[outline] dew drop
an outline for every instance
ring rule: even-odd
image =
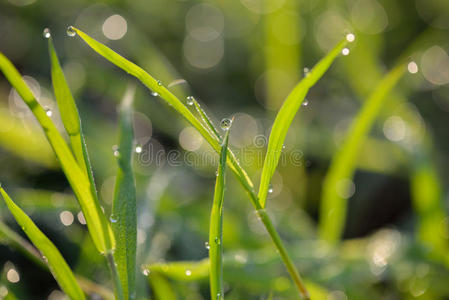
[[[145,276],[149,276],[150,272],[150,270],[148,269],[143,269],[142,274]]]
[[[221,120],[220,125],[221,129],[225,130],[226,131],[230,129],[232,122],[230,119],[226,118],[225,118]]]
[[[159,80],[158,79],[157,84],[160,86],[162,86],[162,82]]]
[[[412,61],[408,63],[407,68],[409,72],[409,73],[413,74],[417,73],[419,69],[417,64],[415,63],[417,62]]]
[[[47,116],[50,117],[52,116],[52,110],[50,108],[46,107],[44,109]]]
[[[46,38],[47,39],[51,37],[51,33],[49,28],[45,28],[43,31],[43,35],[45,39]]]
[[[194,104],[194,100],[195,100],[193,96],[188,96],[186,99],[187,106],[188,105],[190,106]]]
[[[139,144],[138,143],[135,147],[135,152],[137,153],[141,153],[143,149],[141,145]]]
[[[309,68],[305,67],[303,70],[304,76],[306,77],[310,75],[310,72]]]
[[[113,154],[115,157],[119,157],[120,155],[119,149],[118,145],[114,145],[112,148],[113,152]]]
[[[268,188],[268,193],[271,194],[272,194],[274,190],[272,185],[270,184]]]
[[[353,42],[355,39],[355,35],[352,33],[348,33],[346,36],[346,40],[349,42]]]
[[[215,244],[220,245],[221,243],[221,242],[220,238],[216,237],[214,241],[215,241]]]
[[[151,95],[155,97],[159,96],[159,94],[157,92],[153,91],[152,90]]]
[[[186,276],[191,276],[192,272],[190,270],[186,270],[185,272]]]
[[[118,221],[118,217],[116,215],[112,214],[111,213],[110,219],[111,223],[116,223]]]
[[[302,106],[308,106],[309,102],[307,99],[304,99],[303,104],[302,102]]]
[[[341,54],[345,56],[349,55],[350,51],[348,48],[343,48],[341,53],[343,53]]]
[[[215,176],[218,177],[219,173],[218,171],[219,170],[215,171]]]
[[[76,34],[76,32],[73,26],[69,26],[67,29],[67,35],[70,37],[74,37]]]
[[[210,246],[208,242],[205,242],[205,247],[208,251],[210,248]]]

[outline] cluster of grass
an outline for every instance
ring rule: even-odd
[[[269,138],[258,191],[254,190],[254,184],[228,145],[229,134],[232,120],[224,119],[220,125],[225,134],[220,133],[192,95],[183,102],[171,92],[168,87],[141,68],[77,28],[68,27],[68,36],[79,37],[96,52],[115,65],[136,78],[168,104],[185,120],[199,132],[220,157],[210,218],[208,249],[209,260],[194,262],[182,262],[136,266],[137,232],[136,192],[132,163],[132,157],[135,147],[132,123],[132,106],[135,87],[130,83],[119,109],[119,140],[115,152],[118,168],[113,199],[112,213],[109,220],[101,208],[81,124],[81,118],[59,62],[50,32],[46,30],[43,35],[47,38],[51,64],[51,77],[55,96],[68,141],[58,129],[44,107],[39,104],[17,70],[5,56],[0,53],[0,69],[31,110],[42,128],[78,201],[86,220],[89,233],[99,253],[103,254],[109,267],[116,299],[134,299],[136,291],[138,269],[142,266],[144,274],[151,274],[150,283],[158,299],[176,299],[166,278],[181,280],[194,280],[209,277],[211,299],[223,299],[225,291],[223,281],[226,259],[223,253],[223,206],[225,194],[225,170],[229,168],[247,193],[258,217],[268,233],[294,284],[300,297],[304,299],[319,298],[320,291],[302,279],[289,253],[266,210],[266,203],[272,179],[278,165],[288,131],[308,92],[326,72],[334,61],[354,38],[352,34],[345,37],[323,58],[310,71],[289,93],[276,115]],[[321,213],[320,234],[323,239],[335,243],[341,239],[346,213],[346,199],[336,192],[336,187],[341,180],[349,180],[353,177],[357,155],[372,125],[379,114],[386,98],[405,72],[407,64],[399,63],[380,82],[373,90],[351,127],[343,146],[335,155],[324,184]],[[20,250],[37,263],[50,270],[63,291],[72,299],[86,299],[85,293],[93,291],[109,299],[113,294],[83,277],[74,274],[59,251],[25,213],[8,195],[2,187],[0,191],[12,215],[39,252],[1,222],[0,231]],[[416,180],[434,182],[431,171],[426,166],[418,168]],[[435,214],[437,203],[430,208],[422,207],[421,211],[430,221]],[[440,245],[438,249],[446,249],[445,245]],[[197,113],[189,109],[193,105]],[[429,241],[437,245],[441,241]],[[439,198],[436,194],[431,200]]]

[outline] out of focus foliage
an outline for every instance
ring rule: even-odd
[[[182,99],[193,94],[213,120],[235,116],[229,143],[254,182],[259,182],[268,138],[276,112],[291,89],[321,57],[349,32],[355,33],[355,40],[311,91],[288,132],[282,155],[268,194],[267,209],[315,299],[445,299],[449,297],[448,189],[449,137],[447,126],[449,108],[449,6],[446,0],[352,0],[340,1],[272,0],[237,0],[217,1],[159,0],[95,1],[3,0],[0,4],[0,49],[19,69],[40,103],[52,111],[52,119],[63,129],[52,91],[47,42],[41,35],[44,28],[50,28],[66,77],[77,103],[102,205],[108,216],[111,211],[117,166],[112,147],[118,143],[117,106],[131,78],[104,60],[77,39],[66,37],[66,27],[73,25],[126,56],[160,80]],[[153,94],[138,84],[133,116],[136,151],[134,158],[138,212],[137,265],[151,265],[137,277],[137,299],[209,299],[207,265],[202,261],[208,254],[206,247],[218,157],[201,137]],[[85,220],[49,145],[28,108],[2,75],[0,79],[0,180],[17,203],[55,244],[75,273],[101,283],[107,282],[109,277],[103,258],[97,253],[85,227]],[[226,299],[294,299],[293,286],[270,240],[238,182],[228,175],[224,205],[224,286]],[[320,210],[324,179],[335,154],[347,138],[348,128],[382,78],[400,61],[409,57],[414,63],[386,98],[360,151],[354,153],[355,173],[337,184],[334,191],[348,202],[341,242],[330,243],[320,239],[319,224],[327,217],[333,225],[332,212],[323,216]],[[20,251],[0,229],[0,299],[6,296],[21,299],[63,299],[56,283],[48,272]],[[1,229],[3,223],[20,232],[2,201],[0,207]]]

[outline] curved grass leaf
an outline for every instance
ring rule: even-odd
[[[208,117],[206,113],[202,108],[198,102],[194,97],[190,96],[196,109],[198,113],[201,117],[206,126],[215,137],[220,140],[221,138],[211,119]]]
[[[97,193],[94,180],[92,168],[86,146],[81,124],[79,113],[74,99],[70,90],[59,62],[57,54],[53,44],[51,36],[48,40],[48,46],[51,63],[51,75],[54,92],[63,124],[70,139],[71,147],[79,166],[88,176],[91,186],[92,193],[96,201],[98,201]]]
[[[4,190],[4,189],[0,187],[0,191],[9,209],[18,223],[29,238],[45,257],[50,270],[63,291],[72,299],[85,299],[84,293],[83,293],[76,280],[74,275],[64,259],[58,250],[54,245],[40,230],[34,223],[12,200]]]
[[[78,165],[67,144],[59,132],[51,119],[47,116],[46,112],[34,97],[32,93],[18,72],[10,61],[0,52],[0,68],[10,83],[16,90],[31,110],[43,129],[48,139],[77,198],[79,202],[86,220],[90,235],[98,250],[103,253],[109,252],[113,250],[115,246],[115,242],[111,227],[107,221],[105,216],[100,207],[99,203],[93,196],[90,182],[87,176]]]
[[[345,140],[342,146],[334,156],[329,170],[324,180],[320,213],[320,237],[330,242],[334,243],[339,240],[343,230],[346,216],[346,206],[347,198],[344,198],[344,190],[350,188],[348,184],[353,175],[357,158],[362,145],[365,140],[368,133],[385,102],[386,96],[396,84],[405,72],[405,64],[400,64],[392,70],[381,80],[365,103],[353,122]]]
[[[199,132],[218,154],[221,150],[219,140],[211,134],[207,128],[198,120],[184,104],[159,81],[154,78],[144,70],[138,66],[89,36],[82,31],[76,28],[73,28],[80,37],[95,51],[112,63],[138,79],[149,89],[155,92],[171,106]],[[253,184],[249,177],[239,164],[235,156],[232,151],[228,151],[229,159],[228,164],[231,169],[236,175],[238,180],[243,186],[248,193],[253,204],[257,208],[259,204],[253,189]]]
[[[161,274],[156,272],[154,272],[149,280],[149,282],[152,288],[154,294],[155,300],[176,300],[178,299],[174,291],[174,289],[171,285],[167,278]]]
[[[113,229],[117,243],[116,249],[114,253],[114,257],[116,262],[119,276],[123,290],[124,298],[128,299],[132,298],[135,293],[136,261],[137,220],[135,183],[132,165],[132,158],[134,151],[133,143],[132,104],[135,90],[135,86],[129,86],[126,92],[120,107],[119,128],[119,148],[118,165],[111,219]]]
[[[222,149],[220,155],[220,159],[217,174],[214,196],[210,218],[209,241],[210,278],[210,282],[211,300],[224,299],[223,278],[223,247],[222,243],[223,227],[223,205],[225,185],[225,176],[227,152],[229,135],[230,130],[227,130],[222,145]]]
[[[208,258],[195,262],[185,261],[165,263],[157,263],[149,265],[144,266],[144,270],[151,276],[152,273],[160,273],[170,278],[181,281],[198,281],[196,280],[207,278],[209,274],[209,270],[210,262]]]
[[[324,58],[319,61],[303,80],[297,84],[286,98],[277,115],[273,124],[269,139],[260,182],[258,197],[261,207],[264,208],[266,204],[266,200],[270,182],[278,164],[287,132],[308,91],[324,74],[329,68],[332,63],[341,52],[348,42],[344,39],[337,44]]]

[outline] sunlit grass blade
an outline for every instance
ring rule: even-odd
[[[307,75],[307,76],[296,85],[287,97],[281,107],[274,121],[270,135],[262,172],[258,196],[261,208],[265,208],[266,200],[271,179],[278,164],[287,132],[308,91],[324,74],[328,70],[332,63],[341,52],[348,42],[344,39],[337,44],[325,57],[321,59]]]
[[[49,142],[52,147],[73,190],[81,206],[84,215],[86,219],[90,235],[98,250],[103,253],[109,252],[113,250],[115,246],[114,236],[111,228],[98,202],[94,197],[91,190],[91,185],[87,176],[78,165],[70,149],[53,122],[47,115],[45,110],[34,97],[32,93],[12,63],[0,52],[0,68],[10,83],[16,90],[31,110],[44,131]]]
[[[221,150],[219,140],[209,132],[209,130],[198,120],[186,106],[159,81],[154,78],[144,70],[138,66],[89,36],[82,31],[74,27],[70,27],[70,30],[74,30],[91,48],[112,63],[138,79],[149,89],[155,92],[171,106],[199,132],[218,154]],[[231,151],[228,151],[229,158],[228,160],[228,164],[231,169],[236,175],[239,181],[247,191],[254,206],[257,207],[258,203],[257,198],[253,190],[253,184],[247,174],[238,163],[234,155]]]
[[[64,259],[58,250],[54,245],[40,230],[34,223],[12,200],[4,190],[4,189],[0,187],[0,191],[10,211],[22,229],[33,243],[40,251],[44,257],[53,275],[63,291],[72,299],[85,299],[84,293],[83,293],[76,280],[74,275]]]
[[[119,138],[118,155],[117,159],[118,163],[118,169],[116,179],[111,221],[117,244],[114,255],[125,299],[132,299],[135,292],[136,260],[136,242],[137,236],[136,197],[135,182],[133,173],[132,162],[134,138],[132,119],[132,105],[135,89],[133,84],[128,87],[119,110]]]
[[[59,61],[51,36],[48,39],[48,46],[51,63],[51,75],[54,92],[63,124],[70,139],[71,147],[79,166],[88,176],[91,186],[92,193],[96,201],[98,201],[97,193],[94,180],[92,168],[86,146],[81,124],[81,120],[79,114],[76,104],[68,85],[61,67]]]
[[[211,119],[208,117],[206,113],[195,98],[192,96],[187,97],[189,98],[188,101],[192,101],[198,113],[205,124],[206,126],[215,137],[220,140],[221,138]]]
[[[406,68],[404,64],[400,64],[393,69],[380,81],[364,104],[361,110],[355,118],[341,147],[334,156],[323,185],[320,215],[319,233],[321,238],[335,244],[340,238],[345,225],[347,198],[344,197],[345,191],[350,188],[352,178],[360,149],[373,123],[378,115],[386,100],[386,96],[393,88],[405,72]]]
[[[155,272],[163,274],[168,277],[176,280],[185,281],[195,281],[201,279],[207,278],[209,274],[209,268],[210,262],[208,258],[196,262],[186,261],[163,263],[156,263],[144,266],[143,268],[143,272],[150,275]]]
[[[227,153],[229,135],[230,129],[228,129],[225,134],[222,145],[222,149],[220,154],[220,158],[215,186],[215,190],[210,218],[209,241],[210,278],[210,284],[211,300],[224,299],[223,280],[223,247],[222,243],[223,227],[223,205],[225,185],[225,176]]]
[[[212,147],[215,151],[219,153],[221,149],[218,139],[212,135],[209,131],[187,108],[181,101],[159,82],[141,68],[129,61],[106,46],[93,39],[77,28],[70,27],[69,30],[76,32],[92,49],[114,64],[141,81],[146,87],[155,92],[170,105],[197,130]],[[253,184],[246,172],[240,165],[232,151],[228,149],[228,158],[227,163],[229,167],[234,173],[248,194],[250,200],[256,210],[261,210],[261,205],[254,191]],[[304,289],[300,278],[291,259],[290,259],[280,238],[267,214],[263,225],[271,227],[267,229],[277,249],[293,280],[300,291]],[[312,78],[320,77],[320,73],[323,68],[318,68]]]

